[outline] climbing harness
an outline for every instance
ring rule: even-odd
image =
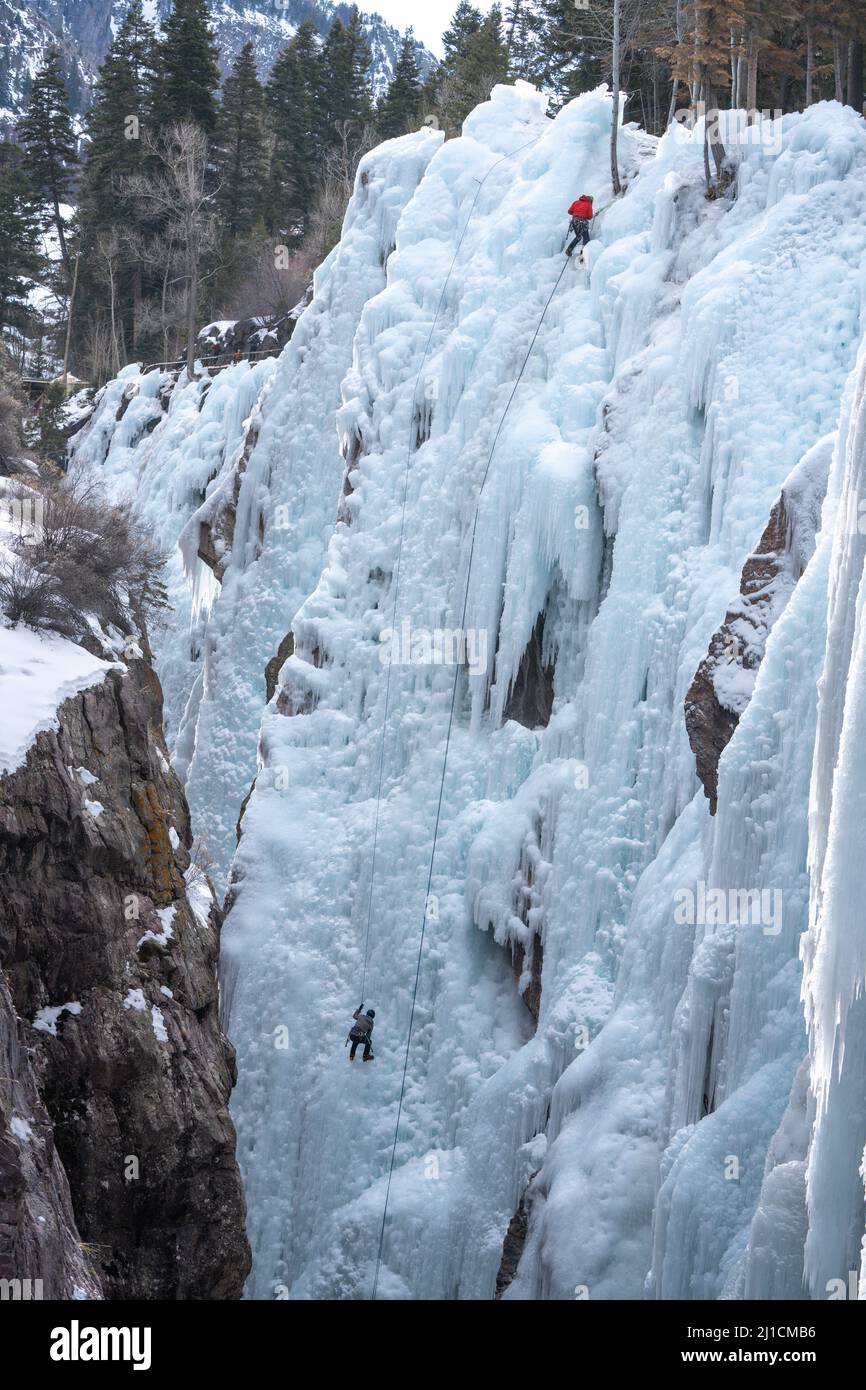
[[[389,1201],[405,1091],[427,919],[427,905],[430,898],[441,817],[444,789],[461,665],[457,664],[452,689],[448,723],[424,903],[424,909],[416,965],[408,1032],[404,1058],[398,1107],[377,1251],[372,1301],[376,1300],[382,1257]],[[481,497],[485,487],[498,441],[550,305],[568,266],[567,259],[559,273],[548,297],[496,430],[491,446],[475,504],[460,625],[460,630],[464,631],[468,606],[472,564],[474,554]]]

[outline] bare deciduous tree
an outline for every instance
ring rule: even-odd
[[[117,294],[117,283],[122,261],[123,247],[117,228],[113,227],[98,234],[95,245],[95,259],[103,278],[109,289],[109,317],[114,375],[119,371],[124,357],[118,333]]]
[[[618,136],[620,121],[620,102],[623,85],[623,73],[626,56],[638,43],[647,7],[645,0],[608,0],[603,4],[593,5],[581,29],[580,40],[593,50],[610,50],[610,83],[612,94],[612,106],[610,144],[610,158],[611,178],[614,194],[618,195],[622,190],[618,161]]]
[[[75,256],[72,280],[67,303],[67,322],[66,326],[62,377],[64,393],[67,389],[68,385],[70,355],[72,335],[72,329],[79,275],[80,249]]]
[[[18,558],[7,568],[0,572],[0,611],[13,628],[21,623],[36,630],[52,630],[71,636],[69,617],[54,577],[35,569],[22,558]]]
[[[186,289],[185,342],[187,374],[191,380],[195,375],[195,353],[197,333],[197,311],[204,257],[217,244],[212,192],[208,183],[209,150],[207,135],[193,122],[181,122],[171,126],[158,137],[145,136],[145,146],[153,161],[154,173],[135,175],[126,182],[127,191],[162,222],[164,236],[170,244]],[[163,308],[167,306],[170,284],[167,267],[162,294]]]
[[[282,244],[275,244],[274,237],[255,237],[243,245],[236,257],[236,270],[232,286],[219,305],[215,317],[222,319],[240,319],[260,317],[271,323],[283,318],[302,298],[311,280],[314,264],[304,248],[291,250]]]
[[[126,235],[130,258],[153,273],[159,279],[159,297],[152,300],[142,299],[139,309],[138,336],[145,337],[156,327],[162,339],[162,353],[164,362],[177,357],[179,345],[183,342],[187,315],[187,295],[184,288],[186,279],[183,261],[173,226],[169,226],[166,230],[147,237],[136,231],[130,231]]]
[[[169,603],[161,576],[166,558],[127,508],[109,505],[93,481],[74,474],[54,481],[43,479],[34,485],[41,496],[40,523],[35,534],[18,537],[13,544],[19,558],[0,576],[0,609],[9,621],[52,630],[77,639],[88,633],[91,618],[125,628],[130,614],[145,621],[160,621]]]
[[[328,152],[323,163],[321,182],[311,216],[307,235],[304,242],[304,249],[313,265],[321,263],[340,237],[343,218],[353,190],[356,172],[361,159],[377,142],[377,136],[372,127],[366,126],[359,133],[354,133],[350,123],[346,122],[337,127],[340,138],[339,143]]]
[[[682,45],[685,39],[686,27],[684,8],[686,0],[676,0],[675,24],[676,28],[676,45]],[[668,125],[672,124],[677,109],[680,81],[676,71],[673,72],[672,89],[668,118]]]

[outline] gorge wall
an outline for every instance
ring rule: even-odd
[[[221,916],[203,872],[190,862],[191,831],[183,790],[169,765],[161,728],[162,694],[155,673],[141,654],[60,705],[55,727],[38,733],[21,766],[0,777],[0,1034],[4,1051],[0,1095],[8,1126],[0,1152],[4,1193],[0,1213],[0,1272],[5,1277],[43,1281],[44,1297],[228,1298],[239,1297],[249,1260],[243,1202],[228,1101],[235,1074],[234,1052],[219,1029],[217,971]]]
[[[249,1213],[250,1297],[459,1299],[826,1298],[862,1279],[864,1102],[861,756],[863,378],[866,132],[858,115],[830,102],[753,128],[731,112],[723,135],[738,173],[722,198],[706,198],[701,127],[655,140],[632,126],[620,132],[624,196],[609,190],[610,95],[587,92],[550,120],[543,96],[523,84],[495,90],[453,141],[426,130],[385,143],[362,161],[340,242],[318,272],[312,300],[277,362],[186,384],[129,369],[105,390],[75,457],[135,505],[174,552],[171,589],[182,622],[154,648],[166,689],[171,756],[230,897],[223,944],[224,1018],[240,1064],[233,1108]],[[561,259],[568,203],[585,189],[603,206],[584,272]],[[376,1065],[349,1068],[341,1044],[362,991],[376,1010]],[[472,660],[443,659],[441,638],[463,626]]]

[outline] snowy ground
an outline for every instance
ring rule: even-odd
[[[98,659],[78,645],[52,634],[39,634],[21,626],[13,629],[0,624],[0,703],[4,712],[0,734],[0,774],[14,771],[25,761],[27,750],[39,732],[57,727],[57,710],[64,700],[100,682],[113,664]]]
[[[564,209],[583,190],[608,203],[608,96],[588,93],[549,121],[542,100],[522,83],[477,109],[454,142],[426,131],[383,146],[365,159],[341,244],[319,273],[316,298],[277,365],[221,373],[199,412],[201,386],[174,392],[168,417],[144,438],[160,382],[146,377],[118,427],[113,383],[77,452],[130,490],[166,543],[182,542],[171,585],[179,617],[157,652],[194,814],[225,871],[255,748],[265,662],[290,626],[295,644],[260,728],[257,784],[246,811],[224,941],[225,1004],[241,1073],[234,1103],[254,1254],[251,1297],[370,1297],[405,1064],[408,1060],[376,1296],[491,1298],[507,1226],[530,1179],[530,1235],[508,1299],[798,1297],[827,1297],[830,1281],[858,1270],[863,1229],[864,1037],[859,720],[863,544],[857,524],[863,459],[862,268],[866,251],[866,127],[851,111],[826,103],[739,138],[737,198],[703,199],[701,135],[675,128],[657,145],[632,129],[621,136],[629,191],[601,217],[585,273],[563,263]],[[839,430],[816,551],[770,636],[752,695],[720,766],[718,815],[710,818],[686,736],[682,701],[786,481],[820,441],[824,464]],[[194,560],[195,515],[232,484],[251,418],[261,423],[241,480],[234,540],[221,591]],[[532,730],[505,717],[510,691],[540,616],[556,694],[548,727]],[[454,723],[444,763],[454,665],[382,659],[405,624],[419,644],[463,625],[475,659],[457,681]],[[674,904],[698,886],[764,892],[773,912],[756,922],[680,922]],[[362,992],[376,1009],[375,1064],[348,1066],[341,1042]],[[511,951],[544,948],[539,1026],[518,994]]]
[[[14,771],[24,763],[29,748],[39,732],[57,727],[57,710],[64,700],[102,681],[106,673],[120,665],[96,657],[79,645],[55,634],[36,632],[20,624],[13,628],[0,616],[0,775]],[[34,495],[25,487],[15,487],[7,482],[0,492],[0,573],[5,573],[16,559],[8,543],[20,534],[27,535],[37,513],[29,509]]]

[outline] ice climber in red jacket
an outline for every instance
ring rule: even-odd
[[[593,208],[593,196],[584,194],[573,203],[568,210],[571,218],[570,226],[575,236],[565,252],[566,256],[570,257],[576,245],[580,242],[584,248],[590,239],[590,225],[594,215]]]

